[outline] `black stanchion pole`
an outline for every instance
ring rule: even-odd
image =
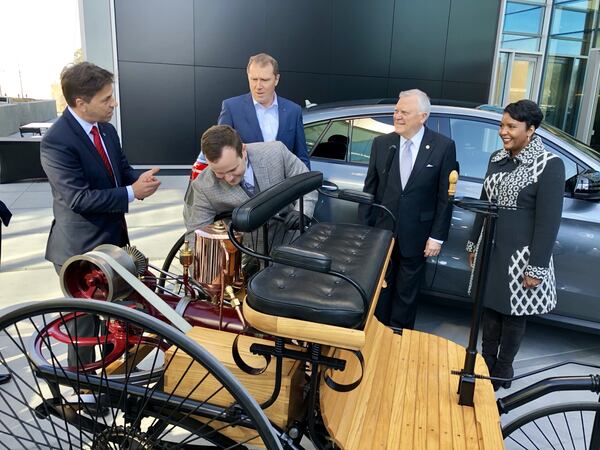
[[[474,295],[469,341],[466,351],[464,365],[460,375],[458,390],[460,405],[473,406],[473,402],[475,387],[475,365],[477,353],[477,341],[483,313],[485,287],[487,282],[487,274],[492,250],[498,212],[498,207],[495,203],[474,199],[454,199],[458,174],[455,170],[449,176],[449,201],[454,205],[484,215],[483,234],[478,250],[478,262]]]
[[[477,273],[476,289],[474,295],[474,303],[473,307],[469,341],[465,356],[464,366],[460,376],[458,390],[460,405],[473,406],[473,401],[475,386],[475,365],[477,353],[477,343],[483,310],[484,294],[487,281],[487,275],[495,231],[497,214],[497,208],[491,203],[488,215],[484,218],[483,235],[477,251],[482,255],[479,259],[479,267]]]

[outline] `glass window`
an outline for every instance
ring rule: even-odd
[[[575,134],[576,127],[579,114],[583,84],[585,73],[586,61],[577,58],[549,56],[545,67],[544,82],[541,97],[540,106],[544,113],[545,121],[571,134]]]
[[[506,5],[506,10],[504,18],[504,32],[513,32],[539,34],[541,31],[541,25],[544,12],[544,7],[530,4],[512,2],[508,1]]]
[[[490,156],[495,151],[501,148],[502,144],[498,134],[499,125],[497,124],[466,119],[450,118],[451,137],[455,141],[457,154],[457,159],[459,163],[461,176],[473,177],[483,179],[486,172]]]
[[[542,125],[543,128],[557,137],[575,147],[580,151],[586,154],[595,159],[600,159],[600,152],[593,149],[582,142],[574,138],[574,137],[555,127],[550,125],[545,121]],[[599,107],[600,105],[600,95],[599,97]],[[600,108],[597,110],[600,111]]]
[[[537,60],[536,56],[527,56],[517,55],[512,65],[512,69],[507,103],[515,102],[521,99],[531,99],[532,97],[533,81]]]
[[[308,150],[310,154],[310,152],[316,143],[326,127],[329,122],[323,122],[307,125],[304,128],[305,136]]]
[[[506,79],[508,66],[508,53],[504,52],[501,52],[499,58],[497,66],[496,75],[496,85],[494,90],[493,103],[491,104],[500,106],[504,104],[503,98],[504,88],[506,83]]]
[[[598,8],[598,0],[555,0],[555,6],[567,6],[571,9],[586,10],[584,11],[593,10]]]
[[[585,11],[577,11],[570,9],[564,9],[557,6],[554,11],[551,29],[551,35],[558,35],[582,38],[586,25],[586,17],[587,15]]]
[[[378,117],[362,118],[353,120],[352,138],[350,150],[350,161],[352,162],[366,165],[369,161],[372,142],[374,138],[381,135],[390,133],[394,131],[393,120],[393,116],[382,116]]]
[[[542,139],[545,147],[548,151],[552,153],[561,158],[564,164],[565,168],[565,179],[567,180],[578,174],[578,168],[577,163],[564,155],[554,147],[554,146],[544,139]]]
[[[550,31],[550,40],[548,50],[548,54],[559,55],[586,55],[589,51],[594,26],[594,12],[598,7],[597,0],[591,1],[570,1],[556,2],[553,9],[552,19]]]
[[[504,49],[510,49],[519,51],[530,52],[535,52],[539,50],[540,43],[540,39],[536,37],[532,37],[528,36],[504,33],[502,36],[502,40],[501,47]]]
[[[582,54],[584,49],[584,42],[580,40],[551,39],[550,39],[548,47],[548,53],[555,55],[567,55],[578,56]]]
[[[349,128],[350,120],[339,120],[337,121],[333,121],[319,142],[314,148],[311,154],[311,157],[321,158],[334,160],[345,161],[349,140]]]

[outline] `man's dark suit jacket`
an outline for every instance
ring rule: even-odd
[[[101,244],[123,245],[127,242],[124,215],[128,210],[128,196],[126,186],[131,185],[137,178],[133,168],[129,164],[122,150],[115,127],[108,123],[99,123],[98,127],[112,164],[117,183],[116,187],[91,140],[70,112],[66,108],[62,115],[46,133],[41,142],[40,152],[42,166],[50,183],[53,196],[53,211],[54,215],[46,250],[46,259],[60,266],[71,256],[89,251]]]
[[[222,109],[218,119],[218,124],[230,125],[238,132],[243,143],[251,143],[264,141],[251,94],[247,94],[223,100]],[[281,142],[309,168],[310,164],[304,131],[300,106],[293,102],[282,97],[277,96],[279,124],[276,140]]]
[[[447,240],[451,216],[451,206],[448,202],[448,175],[456,166],[456,154],[454,142],[444,136],[425,128],[424,134],[414,166],[404,191],[401,186],[399,167],[399,156],[400,136],[395,132],[375,138],[372,145],[370,161],[363,191],[374,194],[376,203],[382,204],[392,211],[396,218],[395,232],[401,254],[406,257],[422,255],[429,237],[443,241]],[[381,209],[361,207],[359,211],[363,222],[381,228],[392,229],[392,220]]]

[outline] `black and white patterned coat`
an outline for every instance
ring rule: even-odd
[[[497,221],[496,235],[492,251],[484,300],[485,306],[504,314],[515,315],[527,315],[548,313],[556,306],[557,298],[552,252],[561,220],[565,177],[564,165],[560,158],[545,150],[541,139],[535,134],[530,143],[513,158],[508,151],[501,149],[491,155],[483,187],[481,199],[494,199],[501,207]],[[482,235],[483,217],[478,214],[467,245],[467,252],[476,251]],[[522,283],[524,274],[538,279],[542,282],[534,288],[524,289]],[[476,261],[474,273],[478,265]]]

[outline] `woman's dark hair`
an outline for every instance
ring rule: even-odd
[[[113,74],[105,69],[88,62],[82,62],[77,64],[65,67],[61,74],[61,85],[63,94],[68,105],[74,108],[76,98],[80,98],[89,103],[93,97],[107,85],[113,83]]]
[[[544,117],[543,113],[537,104],[530,100],[524,99],[513,103],[511,103],[505,107],[504,112],[509,114],[514,120],[521,122],[525,122],[528,128],[533,125],[536,130],[541,123]]]
[[[206,130],[201,137],[201,148],[207,160],[211,162],[216,162],[221,158],[224,147],[231,147],[235,149],[238,156],[242,158],[242,142],[238,133],[231,127],[227,125],[215,125]]]

